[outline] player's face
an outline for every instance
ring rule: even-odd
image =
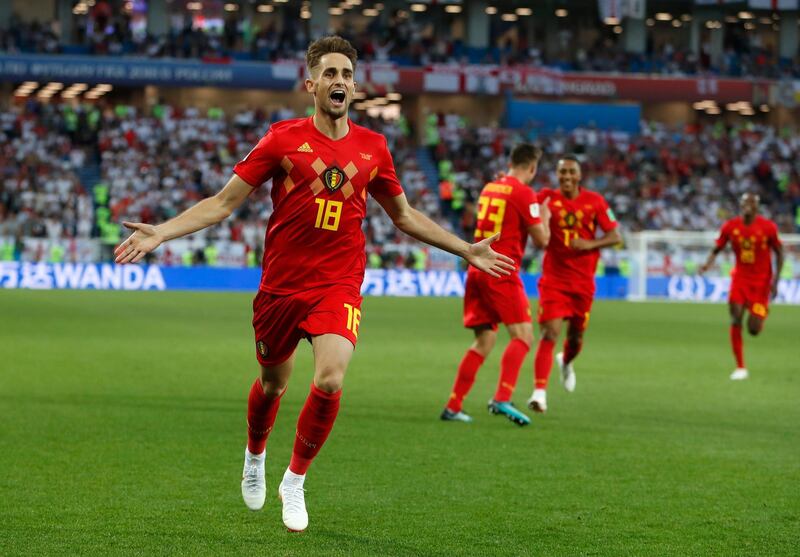
[[[306,80],[306,90],[314,96],[316,110],[336,119],[346,116],[354,94],[355,87],[353,66],[350,60],[345,55],[338,53],[330,53],[322,56],[317,67],[313,68],[311,78]]]
[[[743,217],[750,218],[754,217],[758,211],[759,200],[758,196],[750,194],[744,194],[740,200],[740,209]]]
[[[557,175],[559,182],[560,191],[565,195],[570,196],[577,192],[581,177],[581,172],[579,164],[576,161],[563,159],[558,161],[557,170]]]

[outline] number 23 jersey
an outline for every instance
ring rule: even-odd
[[[616,219],[604,198],[598,193],[580,188],[577,196],[573,199],[566,198],[559,190],[544,188],[537,193],[541,204],[547,203],[551,214],[550,221],[551,238],[545,252],[540,286],[557,290],[593,294],[595,289],[594,276],[599,256],[599,250],[578,250],[571,247],[571,242],[577,238],[592,240],[596,237],[598,227],[604,232],[608,232],[617,226]]]
[[[278,295],[287,295],[317,287],[335,285],[352,286],[359,289],[364,277],[366,258],[362,223],[366,213],[367,193],[394,196],[403,194],[384,136],[350,122],[348,135],[335,141],[318,131],[310,117],[283,121],[272,125],[267,133],[247,156],[234,167],[234,172],[252,187],[257,188],[271,178],[273,210],[266,229],[260,290]]]
[[[500,233],[500,236],[491,247],[496,251],[512,258],[518,269],[521,265],[530,226],[541,223],[537,198],[532,188],[513,177],[507,175],[502,178],[486,184],[481,192],[478,202],[478,213],[474,237],[475,243]],[[470,271],[478,271],[470,265]]]

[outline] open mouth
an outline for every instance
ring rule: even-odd
[[[340,89],[337,89],[331,92],[330,97],[331,103],[335,106],[343,106],[345,102],[346,98],[346,94],[344,90]]]

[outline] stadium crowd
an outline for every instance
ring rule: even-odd
[[[535,188],[556,187],[555,164],[560,153],[574,152],[582,156],[585,187],[604,193],[626,230],[666,229],[693,230],[714,229],[736,212],[736,199],[744,190],[761,193],[764,213],[777,220],[783,232],[798,231],[795,215],[800,208],[800,138],[786,130],[756,124],[728,127],[721,123],[677,129],[647,121],[636,136],[590,128],[551,132],[533,129],[514,131],[488,126],[473,126],[456,114],[430,114],[421,125],[419,146],[408,124],[368,118],[364,113],[354,113],[356,120],[387,135],[399,176],[411,203],[463,237],[471,237],[477,196],[483,184],[504,170],[504,154],[523,137],[540,145],[545,150]],[[283,108],[269,114],[255,109],[226,116],[219,108],[207,111],[158,105],[147,115],[127,106],[96,108],[31,102],[0,113],[0,237],[85,238],[107,234],[97,215],[101,204],[112,231],[110,242],[120,238],[119,221],[161,222],[221,188],[236,161],[243,157],[272,122],[295,115]],[[208,230],[203,239],[242,242],[257,252],[271,205],[267,187],[262,188],[226,223]],[[371,204],[365,227],[369,251],[382,257],[382,266],[413,263],[415,245],[396,230],[376,204]],[[98,167],[105,198],[99,199],[96,184],[82,183],[79,176],[87,167]]]
[[[516,33],[510,24],[493,28],[491,49],[468,49],[461,38],[451,35],[445,26],[438,26],[428,17],[408,17],[408,12],[396,12],[385,19],[372,18],[366,26],[362,20],[342,16],[330,30],[350,40],[365,61],[394,62],[403,65],[423,66],[434,63],[479,63],[544,66],[569,71],[638,72],[677,75],[713,74],[717,75],[776,78],[800,75],[800,64],[795,60],[780,59],[772,46],[761,40],[759,35],[733,25],[727,31],[722,55],[712,59],[709,43],[702,43],[698,55],[681,46],[685,38],[649,40],[645,55],[625,52],[620,35],[603,26],[593,39],[573,28],[561,28],[546,49],[543,40],[529,41],[522,22]],[[170,17],[170,30],[163,36],[149,35],[142,26],[132,25],[130,13],[111,10],[107,1],[99,0],[87,14],[78,17],[73,38],[63,37],[58,22],[24,21],[13,15],[7,28],[0,30],[0,52],[55,53],[66,50],[73,53],[204,59],[211,61],[238,59],[269,61],[302,57],[309,38],[308,23],[296,17],[271,18],[264,25],[235,13],[220,17],[205,30],[195,25],[191,17]]]

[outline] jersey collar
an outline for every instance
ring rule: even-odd
[[[505,175],[500,181],[505,181],[508,185],[512,185],[522,187],[530,187],[525,184],[516,178],[510,175]]]
[[[348,116],[348,131],[346,135],[339,139],[335,140],[329,137],[317,129],[313,121],[313,115],[307,118],[308,125],[311,129],[311,133],[317,136],[317,138],[334,144],[345,141],[349,138],[353,132],[353,123]]]

